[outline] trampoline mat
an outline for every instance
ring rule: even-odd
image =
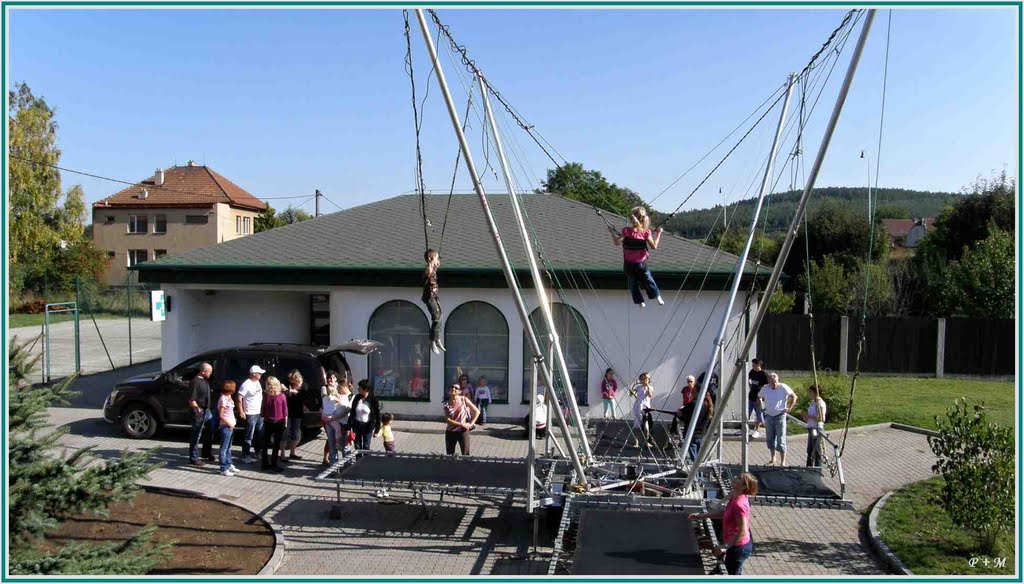
[[[592,441],[594,454],[599,456],[628,457],[634,457],[638,455],[657,458],[672,458],[674,451],[670,450],[664,451],[659,448],[643,447],[639,449],[634,446],[634,441],[639,437],[639,433],[634,429],[632,420],[602,420],[589,429]],[[664,446],[668,441],[669,425],[656,420],[652,428],[652,437],[658,446]]]
[[[372,482],[377,481],[403,483],[429,483],[459,487],[480,487],[518,489],[525,489],[527,485],[527,465],[525,461],[500,462],[474,459],[469,457],[453,458],[432,458],[370,455],[358,458],[355,463],[341,472],[342,479]]]
[[[826,499],[839,499],[840,495],[834,490],[825,484],[825,478],[820,469],[801,467],[784,467],[780,468],[762,468],[752,472],[758,479],[758,496],[793,497],[800,497]],[[739,467],[730,467],[734,476],[740,472]]]
[[[597,509],[583,509],[579,519],[578,534],[573,566],[573,575],[705,575],[695,534],[686,513],[678,511],[640,511]]]

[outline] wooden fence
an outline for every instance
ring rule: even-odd
[[[985,319],[910,317],[871,317],[865,321],[865,341],[861,357],[860,372],[891,373],[941,376],[948,374],[990,376],[1007,376],[1015,373],[1015,322],[1011,319]],[[758,334],[758,356],[765,360],[770,369],[804,371],[811,369],[809,318],[805,315],[778,314],[766,316]],[[858,345],[859,319],[832,315],[815,316],[815,355],[819,368],[846,373],[854,370]]]

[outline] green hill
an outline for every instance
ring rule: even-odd
[[[882,216],[895,217],[903,215],[907,218],[936,218],[940,211],[962,195],[949,192],[933,192],[894,188],[878,188],[871,191],[876,200],[876,208]],[[664,225],[667,230],[692,239],[706,237],[713,226],[721,226],[721,205],[706,209],[699,209],[679,212]],[[814,189],[808,204],[808,210],[812,215],[825,200],[834,200],[858,212],[867,212],[867,187],[825,187]],[[801,191],[790,191],[771,195],[762,218],[769,233],[784,231],[792,220]],[[751,198],[728,205],[728,219],[731,226],[738,220],[742,225],[749,225],[756,199]]]

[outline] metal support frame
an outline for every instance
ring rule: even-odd
[[[528,341],[535,358],[544,358],[540,345],[529,321],[529,314],[516,281],[512,267],[487,200],[487,196],[481,182],[456,110],[434,43],[423,13],[423,9],[415,9],[423,38],[431,58],[439,85],[455,132],[460,144],[462,155],[473,182],[503,269],[506,282],[512,292],[514,301],[524,326]],[[567,452],[583,485],[586,480],[583,465],[556,395],[551,392],[552,402],[549,406],[554,407],[557,421],[562,430]],[[542,367],[546,384],[550,387],[554,387],[553,379],[549,372]],[[535,285],[541,285],[539,278],[535,277]],[[585,444],[585,451],[589,452],[589,446]]]
[[[593,459],[592,449],[587,438],[577,402],[577,398],[568,369],[553,318],[550,299],[547,294],[543,278],[537,264],[532,241],[524,221],[525,207],[514,187],[510,169],[490,102],[486,82],[482,73],[477,68],[477,78],[481,91],[484,107],[491,130],[491,134],[503,173],[506,189],[512,204],[512,208],[523,243],[538,303],[551,338],[551,347],[554,358],[551,368],[557,367],[562,377],[571,416],[577,427],[577,436],[583,448],[583,452],[588,461]],[[528,321],[523,324],[529,326]]]
[[[767,286],[763,292],[754,320],[738,354],[743,355],[748,354],[768,308],[769,301],[781,276],[782,268],[788,257],[802,221],[811,192],[815,184],[848,94],[876,13],[876,9],[869,9],[860,35],[826,129],[813,164],[809,172],[806,184]],[[732,370],[725,395],[721,398],[723,402],[727,402],[733,386],[742,371],[742,364]],[[694,464],[698,464],[706,458],[709,451],[708,444],[704,443]],[[725,409],[716,412],[712,427],[716,426]],[[692,485],[693,474],[687,480],[686,489]]]
[[[786,92],[779,120],[768,157],[757,200],[753,213],[744,248],[737,260],[736,269],[717,335],[714,341],[715,347],[711,352],[691,419],[687,426],[687,431],[680,447],[683,453],[688,452],[697,425],[714,368],[719,359],[720,351],[724,356],[724,347],[733,307],[747,262],[748,255],[757,231],[757,225],[765,197],[770,189],[774,165],[785,124],[796,75],[791,73],[786,79]],[[720,406],[711,425],[706,432],[701,450],[709,447],[715,436],[721,437],[720,429],[726,401],[719,396]],[[699,466],[702,457],[698,456],[694,461],[694,468]],[[724,393],[726,389],[721,385],[722,380],[720,375],[720,390]],[[688,481],[688,489],[692,481]],[[735,382],[734,378],[730,384]]]

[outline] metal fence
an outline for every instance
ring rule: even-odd
[[[987,376],[1009,376],[1015,373],[1015,322],[1011,319],[985,319],[914,317],[870,317],[865,322],[865,341],[860,367],[861,372],[943,376],[947,374]],[[806,315],[775,314],[766,316],[758,334],[758,356],[765,360],[771,369],[798,371],[811,370],[809,319]],[[833,315],[815,316],[815,352],[819,368],[848,373],[854,370],[859,332],[858,319]]]

